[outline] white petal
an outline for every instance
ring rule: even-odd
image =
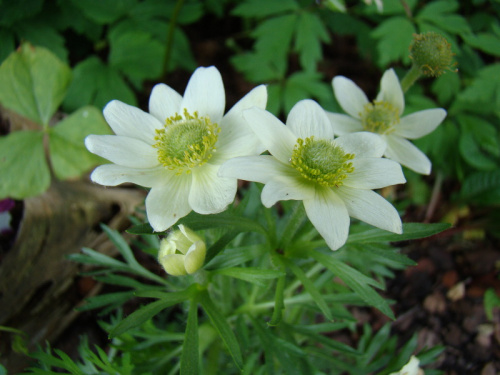
[[[163,125],[166,119],[174,115],[180,111],[180,107],[182,96],[174,90],[168,86],[164,84],[158,84],[154,86],[154,87],[150,96],[149,103],[149,112],[159,120]]]
[[[308,200],[304,200],[304,206],[308,217],[320,234],[325,240],[327,244],[332,250],[336,250],[345,244],[348,236],[350,221],[347,209],[342,199],[335,194],[331,189],[317,189],[315,197]]]
[[[239,157],[231,159],[224,163],[220,168],[218,172],[219,176],[234,178],[249,181],[259,182],[264,184],[277,175],[284,173],[288,169],[293,174],[295,170],[289,166],[282,163],[272,156],[268,155],[262,155],[260,156],[255,156]]]
[[[282,122],[269,112],[259,108],[254,107],[244,111],[243,115],[254,132],[269,152],[279,160],[284,163],[288,163],[293,151],[297,138],[288,127],[283,124]]]
[[[399,110],[400,116],[404,110],[404,94],[401,87],[399,80],[396,74],[392,68],[384,72],[381,81],[381,86],[379,94],[377,96],[376,101],[384,101],[389,103]]]
[[[217,152],[214,156],[213,164],[218,164],[218,157],[222,157],[226,160],[233,157],[249,155],[257,155],[264,151],[263,146],[243,116],[243,110],[255,107],[265,109],[267,101],[267,90],[264,85],[260,85],[251,91],[238,102],[232,108],[223,118],[220,124],[221,130],[219,134],[217,146]]]
[[[157,156],[157,150],[150,145],[140,140],[123,136],[109,135],[90,135],[85,138],[85,145],[89,151],[119,165],[135,168],[151,168],[157,166],[159,163]]]
[[[166,273],[172,276],[182,276],[187,274],[184,263],[185,259],[185,256],[181,254],[169,254],[160,258],[159,261],[164,268]]]
[[[367,132],[360,132],[343,135],[335,139],[335,143],[343,148],[346,153],[354,153],[358,157],[381,157],[386,149],[386,144],[383,138],[378,134]]]
[[[435,109],[430,109],[417,112],[409,115],[402,118],[399,124],[395,128],[394,134],[407,139],[416,139],[424,136],[435,130],[439,124],[443,121],[447,114],[445,110],[440,108]]]
[[[191,176],[183,174],[182,176],[173,175],[172,178],[163,185],[152,187],[146,198],[146,208],[148,220],[153,229],[158,232],[164,231],[172,226],[181,218],[187,215],[191,210],[188,201],[188,197],[191,184]]]
[[[155,129],[160,129],[164,125],[153,116],[137,108],[116,100],[113,100],[107,104],[103,111],[103,114],[106,120],[116,135],[125,136],[141,140],[151,145],[155,143],[154,137],[156,136]]]
[[[350,188],[343,186],[336,190],[337,194],[342,198],[346,206],[350,216],[382,229],[401,234],[402,232],[402,225],[400,217],[396,209],[391,204],[378,194],[370,190],[363,190]]]
[[[334,113],[330,112],[326,112],[332,126],[335,135],[342,135],[357,132],[363,131],[363,127],[361,121],[352,117],[347,115]]]
[[[147,187],[157,186],[169,178],[164,176],[168,173],[163,166],[150,169],[139,168],[140,169],[121,166],[114,164],[106,164],[98,167],[93,171],[90,177],[92,181],[105,186],[114,186],[128,182]]]
[[[212,122],[219,124],[223,116],[225,105],[225,93],[221,75],[219,71],[214,67],[198,67],[191,77],[186,88],[181,104],[181,112],[185,107],[191,115],[196,111],[202,116],[209,116]]]
[[[369,102],[364,92],[351,80],[342,76],[338,76],[333,79],[332,83],[335,96],[342,109],[351,116],[358,119],[360,118],[360,113],[362,113],[365,105]]]
[[[195,212],[202,214],[212,214],[222,212],[227,206],[233,202],[236,194],[237,186],[237,180],[233,178],[218,177],[218,173],[219,165],[212,165],[207,163],[200,167],[192,170],[193,181],[189,195],[189,204]]]
[[[319,139],[333,139],[334,135],[330,122],[325,112],[314,100],[307,99],[300,101],[293,106],[287,118],[286,124],[291,130],[296,137],[304,139],[313,136]]]
[[[268,208],[274,205],[276,202],[284,200],[308,200],[313,198],[315,193],[314,189],[311,185],[306,183],[303,178],[291,177],[281,175],[273,178],[266,183],[261,194],[262,203]]]
[[[197,241],[191,246],[189,250],[185,256],[184,262],[184,266],[188,274],[192,274],[200,269],[203,265],[205,260],[206,252],[206,247],[204,241]]]
[[[356,158],[351,161],[354,169],[343,182],[345,186],[362,189],[377,189],[392,185],[405,183],[406,181],[399,163],[388,159],[376,157],[378,158]]]
[[[387,142],[387,148],[384,154],[384,156],[397,162],[418,173],[428,175],[431,171],[431,163],[427,156],[409,141],[403,138],[392,135],[384,136]]]

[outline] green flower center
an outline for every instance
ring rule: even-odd
[[[314,141],[314,137],[309,137],[304,140],[299,138],[294,148],[290,162],[293,167],[305,178],[308,180],[326,187],[338,187],[342,185],[344,179],[355,170],[351,162],[355,155],[346,153],[340,146],[335,145],[332,141],[323,139]]]
[[[217,141],[220,130],[218,124],[212,123],[208,117],[200,117],[196,111],[191,115],[185,108],[183,117],[178,114],[166,119],[164,128],[156,130],[155,143],[153,147],[157,148],[158,159],[161,164],[170,170],[175,170],[177,174],[190,173],[192,168],[202,165],[208,161],[216,150],[215,145]]]
[[[399,115],[399,110],[390,103],[383,101],[375,101],[372,103],[367,103],[364,107],[363,112],[360,113],[362,124],[365,130],[371,132],[382,134],[388,134],[394,131],[394,125],[398,124],[400,120]]]

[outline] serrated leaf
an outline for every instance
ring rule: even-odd
[[[368,304],[376,308],[389,317],[389,318],[394,319],[394,315],[387,301],[378,294],[370,285],[380,287],[380,284],[376,281],[366,276],[355,269],[340,261],[331,256],[326,255],[317,251],[311,251],[310,255],[315,259],[322,264],[337,276],[344,281],[346,285],[350,288],[364,300]]]
[[[277,278],[285,275],[285,273],[281,271],[272,269],[266,269],[254,267],[235,267],[231,268],[226,268],[217,270],[212,273],[218,274],[243,280],[263,286],[268,285],[265,281]]]
[[[461,131],[459,142],[459,147],[460,153],[464,160],[470,165],[481,170],[493,170],[498,168],[497,163],[483,150],[482,145],[476,138],[476,133],[477,117],[464,115],[456,117],[460,125]],[[492,131],[495,131],[494,127]]]
[[[372,32],[372,36],[378,40],[377,49],[379,54],[378,63],[381,66],[385,66],[389,63],[395,61],[401,61],[406,64],[410,63],[408,48],[413,38],[413,34],[417,32],[411,21],[404,17],[392,17],[382,23]]]
[[[464,102],[472,102],[491,103],[496,107],[500,107],[500,64],[496,63],[487,66],[480,70],[470,86],[463,90],[459,95],[460,100]]]
[[[194,289],[190,288],[183,291],[168,293],[164,299],[153,302],[146,305],[142,306],[124,319],[113,328],[110,333],[110,337],[115,337],[130,330],[139,326],[156,315],[163,310],[169,307],[187,300],[191,297],[193,290]]]
[[[43,143],[44,134],[42,132],[26,131],[14,132],[0,138],[0,199],[9,197],[15,199],[22,199],[43,193],[50,186],[50,173],[45,158]]]
[[[352,234],[348,237],[347,243],[359,243],[382,242],[395,242],[418,239],[431,236],[441,232],[451,227],[451,225],[447,223],[403,223],[403,234],[395,234],[376,228],[371,228],[367,227],[367,229],[361,232]]]
[[[434,1],[426,4],[424,8],[418,13],[417,18],[421,18],[426,19],[431,18],[436,15],[446,13],[452,13],[457,10],[459,6],[457,2],[453,0],[440,0],[438,1]]]
[[[498,169],[486,172],[477,172],[468,176],[463,182],[460,193],[462,200],[478,202],[485,204],[495,203],[500,201],[500,172]]]
[[[37,18],[32,20],[18,24],[16,28],[16,33],[20,39],[30,42],[33,45],[47,48],[49,50],[53,53],[60,59],[66,63],[68,59],[68,52],[65,46],[65,41],[61,34],[56,29],[53,25],[51,25],[44,20]]]
[[[117,70],[111,67],[104,65],[97,57],[93,56],[78,64],[73,71],[73,81],[69,87],[67,95],[64,101],[64,108],[69,112],[74,111],[85,105],[93,105],[101,109],[110,101],[116,99],[131,105],[137,105],[135,94],[125,82],[123,78]]]
[[[231,12],[234,15],[247,18],[251,17],[262,18],[273,15],[289,11],[293,11],[298,10],[299,6],[295,0],[246,0],[234,8]]]
[[[180,367],[180,375],[199,375],[199,353],[198,330],[198,303],[195,297],[190,304],[187,321],[184,340],[182,348]]]
[[[464,35],[464,41],[471,46],[489,54],[496,56],[500,56],[500,37],[497,35],[489,33],[482,33],[475,35]]]
[[[309,12],[304,12],[299,15],[295,31],[295,48],[299,55],[299,60],[303,69],[309,72],[316,72],[316,63],[321,60],[323,55],[321,42],[328,43],[330,40],[329,35],[322,21],[316,14]]]
[[[90,19],[99,24],[110,24],[126,14],[131,9],[135,2],[135,0],[72,0],[72,3],[76,6]]]
[[[113,32],[113,29],[108,35],[110,43],[109,65],[119,70],[124,74],[132,79],[140,81],[147,79],[152,79],[156,78],[160,75],[164,56],[164,48],[162,44],[153,38],[151,34],[137,30],[132,30],[124,33],[120,32]]]
[[[442,75],[435,79],[432,85],[432,92],[437,96],[439,103],[445,105],[449,103],[452,99],[456,97],[460,89],[460,78],[458,74],[448,73]]]
[[[333,101],[333,93],[331,86],[322,81],[322,75],[318,73],[306,72],[300,72],[300,71],[292,74],[286,81],[283,95],[283,99],[285,112],[289,113],[292,107],[300,100],[310,98],[314,98],[324,102]]]
[[[53,54],[45,48],[32,46],[25,42],[17,51],[12,53],[0,66],[0,104],[38,123],[46,126],[64,98],[71,79],[71,70]]]
[[[77,177],[91,168],[96,165],[104,161],[88,151],[84,144],[85,137],[90,134],[111,134],[110,129],[101,113],[96,107],[84,107],[64,119],[51,129],[50,134],[50,156],[56,177],[60,179],[64,179]]]
[[[233,332],[226,319],[216,307],[207,292],[205,291],[200,294],[199,301],[207,314],[212,324],[226,346],[237,367],[241,370],[243,367],[243,360],[239,344]]]

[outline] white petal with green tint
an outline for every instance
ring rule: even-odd
[[[281,163],[275,157],[268,155],[263,155],[259,156],[255,156],[239,157],[231,159],[224,163],[220,168],[218,172],[219,176],[235,178],[249,181],[253,181],[262,183],[266,183],[275,176],[283,173],[285,169],[289,171],[289,173],[295,173],[295,171],[290,167]]]
[[[194,168],[192,171],[192,183],[191,190],[189,194],[189,203],[194,211],[203,214],[211,214],[223,211],[227,206],[233,202],[237,188],[237,181],[232,178],[219,177],[217,174],[219,167],[218,165],[205,164],[200,168]]]
[[[192,115],[196,110],[200,117],[208,116],[212,122],[219,123],[222,119],[225,107],[225,93],[221,75],[215,67],[204,68],[200,67],[194,72],[189,81],[184,94],[181,104],[181,113],[185,107]]]
[[[325,240],[327,244],[332,250],[336,250],[343,246],[347,239],[349,230],[350,220],[347,209],[342,199],[338,196],[330,189],[318,189],[314,198],[308,200],[304,200],[304,205],[307,215],[311,222]]]
[[[386,149],[386,143],[382,137],[375,133],[363,132],[347,134],[335,139],[335,143],[343,148],[346,153],[352,153],[356,155],[356,157],[381,157]]]
[[[364,109],[365,104],[369,102],[364,92],[351,80],[342,76],[338,76],[333,79],[332,83],[336,99],[344,111],[353,117],[358,119],[360,118],[360,114]]]
[[[427,175],[430,174],[431,168],[431,163],[427,156],[409,141],[400,137],[391,135],[383,137],[386,139],[388,145],[384,155],[388,158],[394,160],[418,173]]]
[[[346,186],[361,189],[377,189],[392,185],[401,184],[406,182],[400,164],[394,161],[382,158],[355,158],[352,162],[354,169],[342,183]]]
[[[147,144],[142,141],[136,139],[123,136],[107,135],[89,135],[85,140],[85,144],[88,150],[95,154],[100,156],[116,164],[134,168],[151,168],[159,165],[156,149]]]
[[[160,121],[153,116],[137,108],[116,100],[114,100],[107,104],[103,111],[104,117],[116,135],[134,138],[141,140],[151,145],[155,143],[154,137],[156,129],[160,129],[163,125]]]
[[[339,136],[340,135],[363,131],[363,127],[361,121],[357,119],[351,117],[347,115],[334,113],[330,112],[326,112],[329,119],[335,135]]]
[[[376,193],[370,190],[362,190],[345,187],[341,187],[336,192],[342,199],[346,206],[350,216],[351,216],[376,227],[399,234],[402,233],[402,223],[399,215],[396,209],[386,200]]]
[[[262,85],[255,88],[234,105],[232,109],[224,116],[220,124],[221,131],[219,135],[217,146],[217,150],[211,162],[218,165],[219,160],[225,160],[239,156],[253,154],[260,154],[264,148],[261,143],[244,118],[242,112],[244,110],[253,107],[264,109],[267,102],[267,91],[266,86]]]
[[[163,231],[169,228],[181,218],[187,215],[191,210],[188,200],[189,193],[191,186],[191,179],[185,175],[179,176],[174,175],[168,180],[166,180],[164,185],[156,186],[152,187],[146,198],[146,208],[148,220],[154,231],[158,232]]]
[[[168,177],[165,177],[166,174],[174,174],[174,172],[167,171],[163,166],[149,169],[139,168],[133,168],[112,164],[106,164],[98,167],[91,173],[91,180],[105,186],[115,186],[124,183],[132,183],[147,187],[157,186],[162,184],[166,179],[168,182]]]
[[[269,152],[279,160],[284,163],[288,163],[293,151],[297,137],[283,123],[270,113],[264,110],[255,107],[250,109],[243,111],[243,115],[257,136]]]
[[[166,119],[181,111],[180,106],[182,100],[182,96],[174,90],[168,86],[164,84],[158,84],[154,86],[154,87],[150,96],[149,103],[149,112],[163,124]]]
[[[313,136],[316,138],[327,139],[334,139],[334,133],[329,120],[324,110],[314,100],[301,100],[291,110],[287,118],[286,125],[296,137],[304,139]]]
[[[276,202],[284,200],[301,200],[312,199],[315,193],[314,188],[311,184],[307,184],[305,180],[282,175],[273,178],[265,184],[261,196],[263,205],[269,208],[269,207],[273,206]]]
[[[417,112],[404,117],[400,121],[400,122],[395,128],[394,134],[401,137],[409,139],[418,139],[434,131],[439,126],[446,116],[446,110],[439,108],[434,109],[430,109]]]
[[[376,101],[384,101],[389,103],[395,107],[399,109],[399,116],[403,113],[405,104],[404,99],[404,94],[401,87],[399,80],[396,74],[393,69],[390,69],[385,71],[381,79],[381,86],[380,91],[376,98]]]

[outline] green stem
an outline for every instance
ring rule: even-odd
[[[411,86],[419,79],[421,75],[420,68],[415,65],[412,65],[411,69],[409,70],[405,76],[401,81],[401,86],[404,93],[406,93]]]
[[[296,201],[294,206],[288,218],[285,226],[281,234],[279,241],[278,248],[283,249],[286,247],[296,233],[296,232],[301,226],[305,219],[305,211],[302,202]]]
[[[184,0],[177,0],[176,4],[171,17],[169,27],[168,27],[164,58],[162,70],[162,77],[165,77],[167,72],[169,60],[170,60],[171,52],[173,43],[173,39],[178,16],[183,6]]]

